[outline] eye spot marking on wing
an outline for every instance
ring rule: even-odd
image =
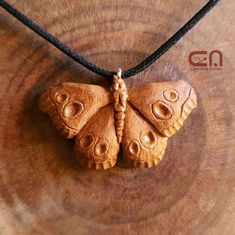
[[[69,93],[65,91],[59,91],[61,92],[57,92],[55,95],[55,98],[58,103],[63,103],[69,99]]]
[[[72,101],[65,105],[64,109],[63,107],[63,112],[62,112],[64,117],[67,118],[74,118],[80,115],[84,110],[84,106],[82,102],[78,101]]]
[[[138,141],[136,140],[131,140],[130,144],[129,142],[128,150],[131,155],[138,157],[140,153],[140,146]]]
[[[108,148],[108,143],[107,141],[103,139],[99,139],[94,148],[94,152],[95,156],[101,157],[105,155],[106,153],[107,155],[108,150],[109,146]]]
[[[149,149],[151,149],[156,146],[158,139],[157,141],[157,137],[156,134],[152,131],[154,130],[148,129],[143,130],[140,134],[140,140],[143,146]]]
[[[84,149],[89,149],[94,143],[95,142],[95,138],[93,134],[91,133],[87,133],[89,134],[85,134],[80,140],[80,144],[79,142],[81,148]]]
[[[174,89],[166,89],[163,93],[164,98],[168,101],[172,102],[176,102],[179,98],[179,93]]]
[[[166,120],[170,119],[172,115],[173,112],[170,106],[163,102],[159,100],[153,104],[152,107],[152,111],[155,117],[159,119]]]

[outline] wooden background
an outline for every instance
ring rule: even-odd
[[[107,171],[91,171],[80,168],[74,158],[73,143],[59,136],[48,117],[38,109],[38,98],[42,91],[52,85],[62,81],[72,81],[109,86],[111,82],[91,73],[68,58],[29,30],[0,8],[0,235],[57,234],[73,235],[78,234],[215,234],[235,234],[235,124],[234,120],[235,108],[235,61],[234,57],[235,29],[235,1],[224,0],[211,12],[187,35],[152,66],[140,74],[126,80],[128,87],[141,83],[180,79],[186,80],[194,86],[198,96],[198,106],[181,130],[169,140],[164,160],[155,168],[143,170],[127,169],[120,159],[117,166]],[[165,41],[205,4],[207,0],[139,0],[131,1],[127,0],[109,1],[105,0],[71,1],[61,0],[23,1],[9,0],[9,2],[70,46],[80,52],[95,63],[108,69],[129,68],[147,56]],[[188,56],[191,51],[220,49],[224,56],[224,64],[222,70],[193,70],[188,61]]]

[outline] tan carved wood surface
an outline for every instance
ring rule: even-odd
[[[128,168],[122,160],[118,160],[113,168],[103,171],[87,170],[79,166],[73,148],[75,141],[67,139],[60,135],[49,118],[38,108],[39,96],[48,88],[62,82],[77,82],[102,86],[97,92],[103,93],[102,98],[97,95],[97,102],[108,102],[110,96],[104,92],[113,83],[89,72],[68,58],[15,20],[1,9],[0,14],[0,160],[0,235],[50,234],[206,234],[234,234],[235,200],[235,140],[234,107],[235,97],[234,20],[235,1],[224,0],[188,34],[151,67],[135,77],[125,80],[129,97],[136,94],[130,92],[133,87],[147,83],[182,80],[192,85],[197,95],[197,106],[180,130],[168,139],[164,157],[157,166],[147,169]],[[169,37],[193,15],[207,1],[183,0],[171,1],[149,0],[145,1],[135,0],[106,1],[102,0],[84,1],[47,0],[39,1],[8,1],[70,46],[74,48],[99,65],[112,70],[129,68],[144,58]],[[212,50],[220,50],[223,55],[223,65],[219,70],[209,66],[193,69],[189,61],[189,54],[195,51],[205,51],[209,54]],[[149,125],[143,120],[135,117],[136,113],[130,111],[126,120],[127,125],[132,125],[132,119],[143,125]],[[115,134],[114,122],[108,119],[108,115],[101,115],[102,119],[97,124],[102,132],[102,124],[111,125]],[[76,134],[72,131],[65,130],[65,134],[70,137]],[[74,109],[68,109],[64,115],[71,115]],[[56,97],[62,101],[67,95]],[[78,103],[78,107],[82,110],[82,105]]]
[[[124,160],[134,167],[143,168],[147,168],[155,166],[162,160],[167,144],[167,138],[176,133],[181,127],[193,109],[196,108],[197,100],[194,89],[186,82],[182,80],[143,84],[130,89],[130,94],[129,99],[125,82],[118,76],[114,76],[112,88],[106,89],[100,86],[77,83],[61,83],[53,87],[47,88],[40,97],[39,102],[39,107],[50,116],[53,122],[62,135],[69,139],[75,137],[75,151],[76,157],[81,164],[90,169],[107,169],[112,167],[117,163],[118,151],[122,155]],[[119,144],[123,147],[121,152]]]

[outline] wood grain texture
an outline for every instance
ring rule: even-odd
[[[93,74],[70,60],[15,20],[7,13],[0,11],[0,174],[0,235],[23,234],[191,234],[218,234],[229,235],[234,233],[235,199],[234,174],[235,168],[235,135],[234,108],[235,96],[234,39],[235,1],[224,0],[199,24],[156,63],[139,75],[126,80],[128,88],[142,83],[181,79],[188,81],[195,89],[198,96],[198,108],[177,134],[169,140],[164,159],[159,163],[158,167],[144,170],[126,169],[122,162],[118,162],[118,167],[102,172],[84,170],[77,165],[73,151],[74,143],[60,137],[49,119],[38,108],[38,99],[44,89],[63,81],[78,82],[101,85],[107,87],[112,83]],[[83,1],[47,0],[37,1],[30,0],[20,1],[8,0],[15,6],[66,43],[100,66],[114,70],[120,67],[124,69],[136,64],[168,38],[207,1],[184,0],[170,1],[151,0],[143,1],[107,1],[103,0]],[[196,50],[214,50],[222,50],[224,57],[224,67],[220,70],[192,70],[188,60],[189,53]]]

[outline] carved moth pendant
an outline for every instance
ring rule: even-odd
[[[50,88],[43,93],[40,99],[40,108],[49,115],[59,130],[65,137],[70,138],[75,137],[75,150],[76,156],[80,163],[89,168],[102,169],[106,169],[114,166],[117,160],[120,144],[122,144],[123,158],[134,167],[144,168],[151,167],[158,164],[163,157],[167,143],[167,139],[179,130],[190,113],[197,106],[196,95],[192,87],[187,83],[182,80],[159,83],[150,83],[135,87],[129,90],[127,95],[127,89],[123,80],[118,76],[114,76],[112,91],[96,85],[92,85],[72,83],[63,83],[54,87]]]

